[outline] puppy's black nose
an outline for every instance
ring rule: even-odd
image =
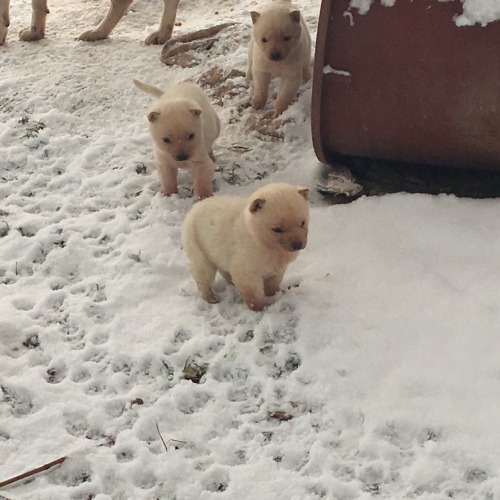
[[[189,157],[187,153],[180,153],[176,155],[176,160],[179,161],[186,161],[188,158]]]
[[[270,59],[274,61],[279,61],[281,58],[281,52],[272,52],[270,55]]]
[[[301,241],[299,240],[294,240],[291,245],[293,250],[296,251],[301,250],[303,247],[303,245]]]

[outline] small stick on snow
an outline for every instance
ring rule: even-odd
[[[168,452],[168,449],[166,444],[159,429],[159,426],[157,421],[155,421],[156,426],[157,430],[157,431],[164,446],[166,451]]]
[[[219,32],[224,29],[237,23],[225,23],[223,24],[217,25],[191,32],[172,38],[165,43],[164,47],[168,47],[177,43],[178,42],[184,43],[211,37]]]
[[[0,488],[1,488],[26,478],[47,470],[55,466],[63,463],[68,457],[62,457],[58,459],[22,474],[6,480],[1,482],[0,483]]]
[[[244,146],[239,145],[225,146],[220,145],[219,148],[229,150],[229,151],[241,154],[246,153],[252,151],[252,149]]]
[[[209,38],[205,40],[198,40],[187,42],[182,42],[181,44],[168,46],[168,47],[163,49],[162,54],[162,58],[164,59],[192,50],[204,49],[208,49],[210,46],[217,38]]]

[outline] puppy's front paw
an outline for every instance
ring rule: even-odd
[[[265,104],[265,99],[255,96],[252,100],[251,102],[254,109],[258,110],[263,108]]]
[[[259,312],[263,310],[264,306],[264,303],[260,301],[247,301],[246,304],[248,308],[255,312]]]
[[[267,297],[271,297],[277,294],[278,293],[284,293],[284,290],[280,287],[270,287],[265,289],[265,294]]]
[[[209,194],[198,195],[198,198],[201,200],[208,198],[213,196],[213,193],[209,193]]]
[[[257,312],[262,311],[265,305],[264,302],[264,294],[256,294],[250,293],[252,294],[243,294],[243,299],[244,299],[247,306],[250,310]]]
[[[201,190],[196,190],[196,195],[200,200],[203,199],[213,196],[213,193],[211,189],[205,189]]]
[[[283,113],[288,107],[290,103],[291,102],[286,102],[277,100],[275,105],[274,116],[275,117],[277,117]]]
[[[174,194],[178,194],[178,189],[176,188],[174,189],[162,189],[162,194],[167,197],[168,197]]]
[[[219,302],[219,298],[211,291],[208,293],[203,294],[202,298],[209,303],[214,304],[220,303]]]

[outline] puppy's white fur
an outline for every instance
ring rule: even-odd
[[[212,196],[212,182],[214,170],[213,157],[213,144],[220,132],[220,121],[208,98],[202,89],[194,83],[186,82],[174,85],[163,91],[157,88],[135,80],[134,84],[142,90],[158,98],[148,113],[149,129],[154,142],[154,149],[157,170],[160,176],[163,192],[167,196],[178,192],[177,181],[178,168],[188,168],[192,170],[195,194],[201,198]]]
[[[302,82],[309,80],[311,76],[311,39],[306,25],[302,16],[297,8],[291,4],[290,0],[277,0],[268,5],[260,12],[252,11],[251,15],[253,26],[253,32],[249,47],[247,74],[247,78],[254,81],[254,91],[251,105],[256,109],[262,108],[266,103],[271,80],[276,77],[281,77],[280,86],[275,105],[275,115],[279,115],[289,106],[296,94]]]
[[[110,0],[109,10],[99,25],[94,29],[85,32],[80,35],[79,39],[86,41],[94,41],[107,38],[131,5],[133,0]],[[47,0],[32,0],[32,18],[30,27],[22,29],[19,34],[20,39],[24,41],[35,41],[44,38],[47,14],[49,14]],[[159,29],[148,36],[145,41],[146,44],[164,44],[171,36],[176,16],[179,0],[164,0],[164,9],[160,24]],[[9,25],[9,0],[0,0],[0,45],[4,45],[6,38]]]
[[[214,304],[219,301],[211,286],[218,271],[228,281],[234,284],[250,309],[258,311],[264,308],[264,296],[272,296],[280,290],[280,284],[288,265],[307,244],[309,213],[309,189],[285,183],[271,183],[257,190],[249,199],[224,196],[216,196],[196,203],[187,215],[183,223],[182,235],[183,245],[188,257],[190,269],[202,298]]]

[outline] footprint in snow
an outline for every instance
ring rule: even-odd
[[[115,449],[115,454],[117,462],[129,462],[133,460],[134,460],[135,456],[134,450],[131,448],[123,447],[125,448]]]
[[[62,361],[58,361],[54,363],[47,369],[45,377],[46,381],[51,384],[57,384],[63,381],[66,377],[67,373],[67,369],[66,364]]]
[[[88,381],[91,377],[91,375],[87,369],[83,367],[79,368],[78,368],[72,372],[70,377],[73,382],[78,383],[82,383]]]
[[[80,485],[83,483],[92,481],[92,470],[90,464],[86,458],[82,457],[71,457],[61,464],[62,465],[47,475],[48,480],[55,484],[64,485],[70,487],[75,487]]]
[[[85,435],[89,428],[89,425],[86,416],[85,412],[81,410],[68,410],[63,413],[64,426],[68,434],[79,437],[81,437]]]
[[[4,384],[0,384],[0,406],[5,406],[10,407],[10,411],[13,416],[17,418],[23,417],[29,414],[33,411],[34,407],[31,394],[29,390],[21,386]]]
[[[13,306],[18,310],[23,311],[27,311],[31,310],[35,306],[35,302],[28,298],[22,297],[13,297],[12,302]]]
[[[202,483],[205,489],[212,492],[222,492],[226,490],[229,484],[229,474],[226,470],[219,466],[212,466],[205,472],[205,476],[202,481]]]

